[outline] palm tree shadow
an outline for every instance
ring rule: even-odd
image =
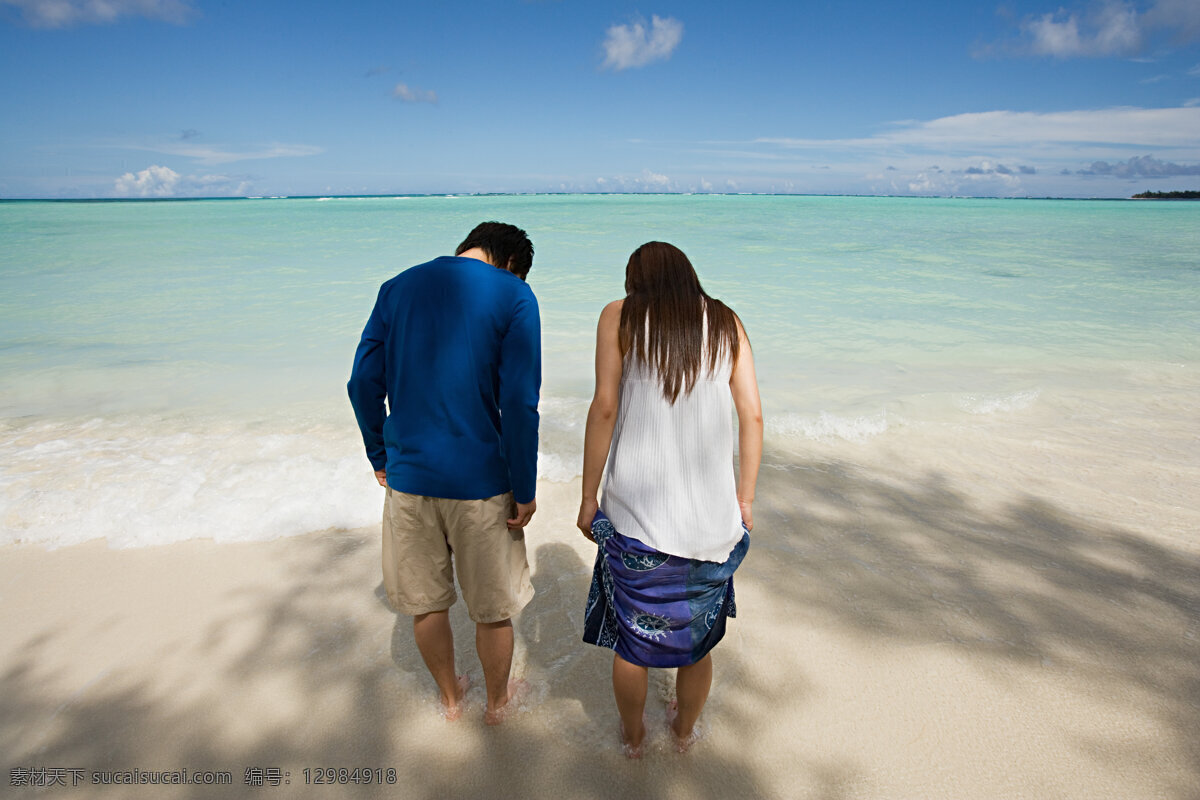
[[[1149,696],[1168,745],[1185,755],[1192,788],[1200,781],[1200,597],[1200,560],[1193,551],[1099,521],[1081,518],[1032,493],[1010,499],[999,508],[984,507],[936,472],[901,480],[871,475],[839,461],[810,461],[785,470],[765,469],[759,483],[764,527],[784,520],[783,540],[757,537],[761,558],[749,559],[738,579],[756,581],[786,605],[817,621],[885,640],[952,646],[980,663],[1059,670],[1130,703]],[[1102,764],[1124,749],[1116,733],[1111,739],[1077,741],[1077,752]],[[1191,789],[1179,786],[1179,797],[1191,797]]]

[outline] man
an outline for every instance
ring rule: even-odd
[[[357,350],[348,391],[376,479],[387,489],[383,522],[383,576],[389,601],[399,611],[413,616],[416,644],[439,689],[447,719],[456,719],[469,681],[456,675],[454,645],[448,610],[456,600],[452,568],[456,570],[469,614],[476,625],[476,643],[487,689],[486,723],[499,724],[518,702],[526,684],[509,680],[513,651],[512,616],[533,598],[523,532],[534,512],[541,367],[539,309],[526,280],[534,250],[523,229],[488,221],[477,226],[450,256],[410,268],[383,284]]]

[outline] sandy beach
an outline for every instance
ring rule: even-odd
[[[335,530],[257,543],[188,542],[118,551],[99,541],[53,550],[13,544],[0,557],[0,741],[8,796],[205,798],[218,796],[812,798],[1200,798],[1200,559],[1195,542],[1194,469],[1167,476],[1136,459],[1066,475],[1046,440],[1012,447],[1022,466],[982,467],[969,442],[909,451],[895,438],[890,444],[765,459],[751,552],[737,578],[738,617],[715,654],[715,680],[700,742],[684,757],[667,748],[663,702],[672,689],[664,673],[652,679],[650,750],[640,763],[621,757],[609,681],[610,655],[578,641],[593,549],[573,528],[578,483],[539,486],[539,512],[527,532],[536,597],[518,619],[515,671],[534,686],[522,712],[498,729],[483,726],[482,679],[462,603],[452,612],[464,670],[476,681],[464,719],[445,723],[413,642],[410,622],[387,609],[380,585],[377,529]],[[109,771],[228,772],[233,785],[105,786]],[[395,785],[316,783],[326,769],[367,769]],[[67,785],[35,790],[12,782],[58,774]]]

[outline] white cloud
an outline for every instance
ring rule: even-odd
[[[1026,181],[1037,177],[1037,170],[1031,167],[1011,167],[984,159],[976,162],[962,169],[944,169],[938,166],[912,167],[901,169],[890,167],[883,173],[865,176],[872,181],[871,191],[876,193],[948,196],[1019,196],[1025,193]]]
[[[1014,47],[1006,48],[1019,53],[1059,58],[1133,56],[1146,50],[1150,42],[1161,34],[1177,44],[1188,43],[1200,38],[1200,3],[1195,0],[1154,0],[1142,11],[1130,0],[1094,0],[1082,10],[1069,10],[1061,8],[1056,11],[1026,18],[1020,25],[1022,37]],[[984,53],[995,52],[995,48],[983,48]]]
[[[393,97],[404,102],[415,103],[428,103],[436,105],[438,101],[437,95],[434,91],[430,91],[415,89],[410,87],[404,83],[397,83],[393,91]]]
[[[177,24],[185,24],[196,14],[190,0],[0,0],[0,4],[19,8],[28,25],[41,28],[64,28],[78,25],[114,23],[123,17],[142,17]]]
[[[212,174],[182,176],[167,166],[153,165],[136,173],[128,172],[116,179],[113,190],[117,197],[134,198],[210,197],[217,196],[244,196],[250,193],[251,185],[246,180],[228,176]]]
[[[180,180],[179,174],[167,167],[154,165],[137,173],[126,173],[116,180],[114,189],[117,196],[128,197],[153,198],[174,197]]]
[[[1042,113],[1034,112],[995,111],[962,114],[925,121],[896,122],[893,130],[865,138],[834,140],[792,139],[760,139],[755,142],[774,144],[789,148],[892,151],[899,150],[974,151],[992,149],[1032,149],[1043,152],[1056,148],[1062,153],[1090,145],[1109,147],[1152,148],[1179,148],[1194,152],[1200,150],[1200,108],[1190,107],[1149,109],[1129,107],[1107,109]]]
[[[275,143],[255,150],[235,151],[212,146],[193,144],[190,140],[196,137],[185,137],[180,141],[146,145],[119,145],[124,148],[147,151],[195,159],[204,164],[220,164],[240,161],[317,155],[323,152],[322,148],[313,146]]]
[[[614,25],[608,28],[603,45],[606,55],[602,68],[610,68],[616,71],[645,66],[653,62],[669,58],[680,43],[683,35],[683,24],[674,18],[663,18],[653,15],[649,31],[642,19],[627,25]]]
[[[645,170],[642,179],[645,185],[652,187],[665,188],[669,186],[671,182],[669,177],[664,174],[651,172],[650,170]]]
[[[907,185],[908,191],[915,194],[937,193],[942,191],[946,188],[946,184],[936,175],[932,176],[924,172],[920,172]]]
[[[1187,75],[1193,77],[1200,77],[1200,64],[1196,65],[1187,71]]]
[[[646,169],[641,174],[634,176],[625,176],[599,177],[594,180],[595,189],[602,191],[616,192],[643,193],[676,192],[684,189],[669,176]]]
[[[1200,175],[1200,165],[1183,165],[1159,160],[1147,155],[1147,156],[1132,157],[1124,162],[1110,163],[1103,161],[1096,161],[1086,170],[1077,171],[1081,175],[1108,175],[1131,178],[1146,177],[1167,177],[1196,176]]]
[[[979,168],[970,168],[965,171],[947,171],[935,168],[917,170],[906,177],[897,177],[884,181],[881,175],[867,176],[874,181],[870,189],[871,193],[945,196],[1020,196],[1026,192],[1025,185],[1017,175]]]
[[[1105,2],[1081,19],[1073,13],[1063,18],[1064,12],[1044,15],[1040,18],[1027,21],[1022,27],[1031,40],[1031,49],[1034,54],[1065,58],[1081,56],[1102,56],[1130,54],[1139,51],[1142,41],[1142,28],[1137,11],[1130,5],[1117,2]],[[1085,31],[1080,32],[1081,23]]]
[[[995,163],[985,158],[976,165],[972,165],[963,170],[963,174],[974,177],[995,175],[1000,176],[1005,180],[1014,180],[1018,174],[1031,175],[1036,174],[1036,168],[1026,166],[1010,167],[1002,163]]]

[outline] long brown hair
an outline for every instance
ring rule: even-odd
[[[680,395],[692,391],[702,367],[712,371],[724,353],[736,362],[739,348],[737,318],[733,311],[703,290],[694,268],[684,253],[673,245],[662,242],[648,242],[633,252],[627,265],[625,287],[627,293],[621,312],[619,339],[622,354],[653,368],[660,378],[665,398],[673,404]],[[703,334],[707,318],[707,337]]]

